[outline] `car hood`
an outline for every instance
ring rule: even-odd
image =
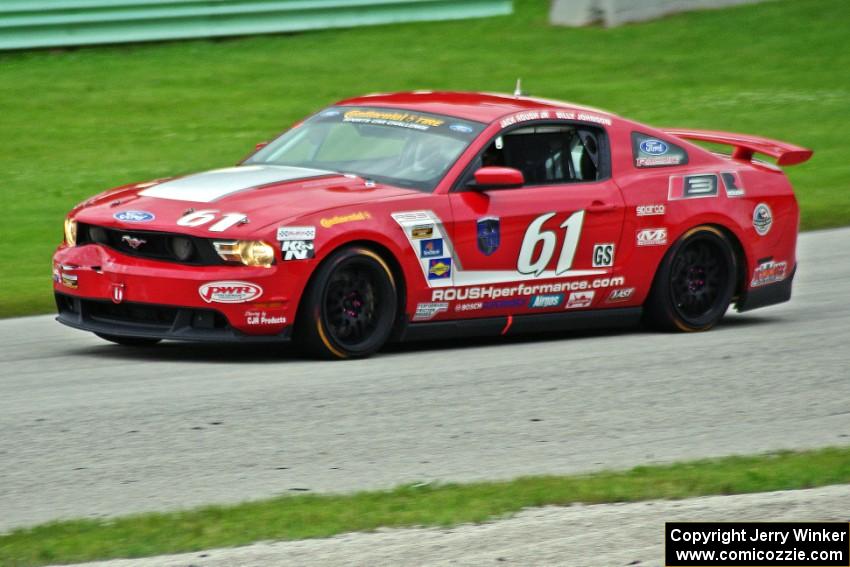
[[[355,176],[320,170],[285,166],[249,165],[208,171],[177,178],[128,186],[102,194],[84,203],[74,214],[78,221],[105,226],[141,230],[174,231],[207,236],[207,226],[189,227],[178,225],[177,221],[189,212],[208,210],[219,214],[240,213],[248,217],[247,227],[255,230],[272,223],[326,210],[358,205],[367,202],[410,195],[422,195],[417,191],[376,184]],[[128,212],[149,214],[135,215],[136,221],[126,221]]]

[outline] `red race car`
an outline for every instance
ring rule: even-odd
[[[235,167],[120,187],[92,198],[74,208],[65,221],[65,239],[53,258],[53,280],[60,322],[121,344],[151,344],[164,339],[199,341],[296,341],[305,352],[331,358],[365,357],[390,340],[490,335],[646,323],[661,330],[704,331],[716,324],[733,302],[740,312],[789,300],[791,296],[799,213],[791,185],[779,167],[806,162],[812,150],[749,135],[681,129],[657,129],[593,108],[523,96],[443,92],[408,92],[348,99],[308,117]],[[732,146],[731,156],[713,153],[688,140]],[[752,159],[757,152],[775,158],[777,165]]]

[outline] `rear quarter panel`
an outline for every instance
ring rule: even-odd
[[[676,241],[691,228],[706,224],[723,226],[738,241],[744,260],[739,275],[740,279],[739,293],[749,289],[753,273],[759,264],[766,261],[787,262],[789,272],[796,263],[795,251],[799,216],[798,206],[789,182],[782,171],[772,166],[746,163],[711,153],[696,145],[641,125],[633,124],[614,133],[614,178],[623,193],[626,211],[622,243],[618,259],[629,282],[635,285],[636,292],[630,303],[641,304],[649,293],[654,275],[665,254]],[[678,145],[688,150],[689,160],[687,165],[650,168],[635,168],[631,142],[631,131],[639,131]],[[717,175],[717,192],[711,195],[685,197],[681,189],[684,178],[690,175]],[[663,228],[667,230],[667,243],[662,246],[637,246],[637,235],[641,230]],[[761,204],[766,204],[771,211],[772,222],[768,231],[761,235],[755,228],[753,220],[754,210]],[[732,174],[736,185],[728,188],[723,174]]]

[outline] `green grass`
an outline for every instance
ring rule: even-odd
[[[799,143],[817,150],[812,162],[789,170],[803,209],[803,227],[809,229],[847,224],[850,219],[850,144],[846,143],[850,125],[850,4],[844,0],[788,0],[726,10],[685,14],[649,23],[608,30],[549,27],[546,0],[516,0],[514,16],[454,22],[413,24],[229,40],[92,48],[65,51],[0,54],[0,189],[4,218],[0,226],[1,317],[51,310],[49,257],[61,237],[61,221],[68,209],[89,195],[120,184],[230,164],[305,114],[341,98],[369,92],[429,88],[510,92],[518,76],[530,93],[593,105],[657,125],[702,127],[754,133]]]
[[[16,531],[0,537],[0,565],[39,565],[124,557],[139,557],[243,545],[262,540],[285,540],[324,537],[347,532],[373,530],[380,527],[447,526],[463,523],[478,523],[513,514],[524,508],[579,503],[628,502],[655,499],[679,499],[705,495],[734,494],[799,489],[850,482],[850,448],[830,448],[803,452],[787,452],[751,457],[732,457],[660,466],[644,466],[621,472],[606,472],[577,476],[521,478],[513,481],[442,485],[406,486],[389,491],[363,492],[350,495],[318,495],[288,496],[230,506],[209,507],[181,512],[130,516],[111,520],[79,520],[53,523]]]

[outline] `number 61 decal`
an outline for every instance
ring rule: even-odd
[[[219,213],[217,210],[201,210],[191,212],[177,221],[178,226],[195,227],[200,226],[208,223],[214,221]],[[218,222],[209,227],[209,231],[216,232],[222,232],[237,224],[247,222],[247,216],[240,213],[224,213]]]
[[[538,216],[528,227],[524,236],[519,255],[517,268],[520,273],[538,276],[543,273],[553,256],[557,240],[556,231],[541,231],[542,226],[557,213],[553,212]],[[572,266],[582,227],[585,212],[581,210],[571,214],[559,227],[565,228],[566,232],[556,269],[556,276],[569,270]],[[538,242],[543,243],[540,252],[536,260],[533,258]]]

